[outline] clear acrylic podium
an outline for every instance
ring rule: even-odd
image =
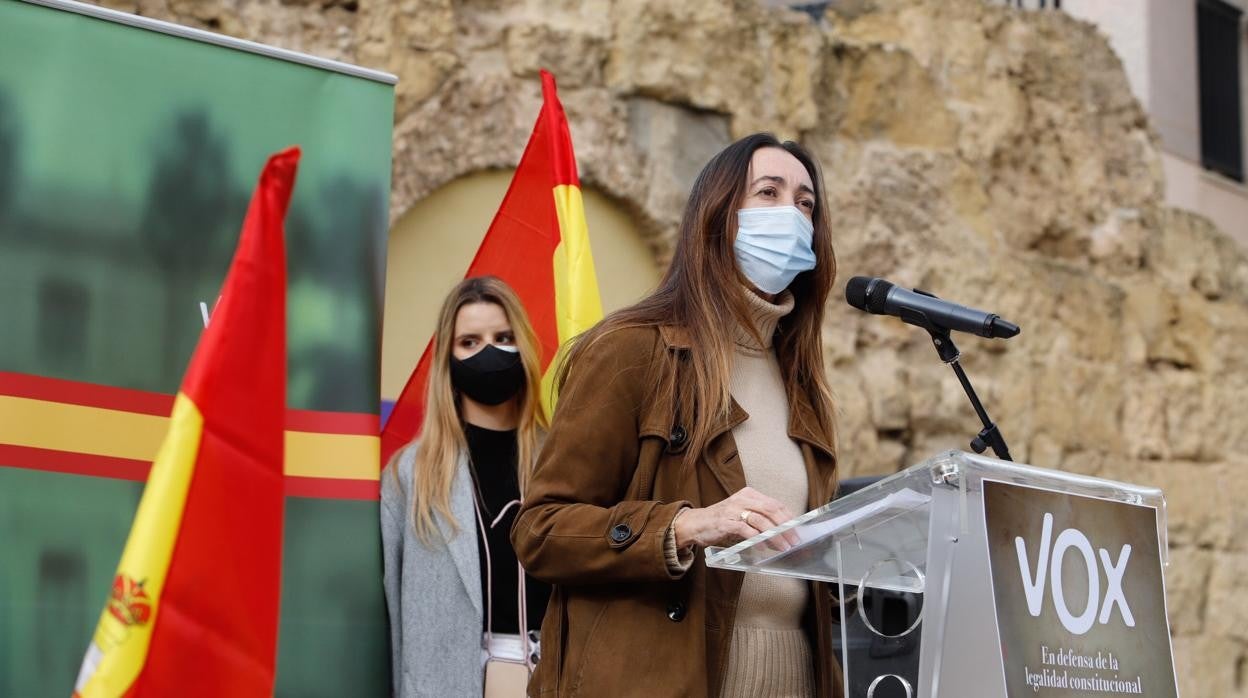
[[[1034,467],[961,452],[946,452],[732,547],[707,549],[706,562],[711,567],[831,582],[840,603],[840,646],[847,698],[999,698],[1008,695],[1002,670],[1002,650],[993,609],[993,592],[982,497],[986,479],[1155,508],[1163,563],[1166,549],[1164,499],[1160,490]],[[796,545],[778,553],[772,539],[784,535]]]

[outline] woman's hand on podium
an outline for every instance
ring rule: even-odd
[[[678,514],[672,524],[677,548],[719,546],[728,546],[744,540],[792,519],[794,515],[780,502],[749,487],[745,487],[723,500],[709,507],[686,509]],[[768,541],[768,545],[777,550],[786,550],[797,541],[796,536],[789,532]]]

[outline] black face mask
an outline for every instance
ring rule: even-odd
[[[525,370],[518,351],[508,351],[490,344],[476,354],[464,360],[451,357],[451,378],[453,387],[467,397],[479,403],[492,406],[501,404],[516,396],[524,385],[526,377]]]

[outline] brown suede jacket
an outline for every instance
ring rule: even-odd
[[[722,500],[746,485],[731,429],[749,416],[733,401],[731,417],[717,426],[695,465],[683,461],[689,435],[675,406],[650,399],[651,387],[680,376],[680,355],[690,349],[678,328],[641,327],[618,330],[597,340],[573,365],[511,537],[520,561],[532,575],[556,585],[542,627],[542,657],[528,691],[533,696],[675,696],[717,698],[729,650],[742,574],[706,568],[700,550],[691,569],[679,578],[672,576],[664,554],[664,537],[676,513],[684,506],[703,507]],[[828,503],[834,494],[837,480],[834,435],[822,431],[805,395],[790,396],[791,412],[788,434],[801,448],[809,477],[809,509]],[[816,682],[819,697],[841,696],[840,672],[834,660],[831,639],[834,602],[825,584],[813,584],[807,623],[816,662]]]

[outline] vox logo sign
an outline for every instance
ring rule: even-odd
[[[1065,528],[1054,538],[1054,516],[1046,511],[1043,517],[1038,544],[1034,550],[1023,536],[1016,537],[1014,542],[1028,610],[1033,618],[1041,615],[1047,590],[1061,624],[1071,633],[1083,636],[1097,623],[1109,624],[1116,610],[1127,627],[1135,627],[1135,620],[1123,590],[1123,581],[1132,552],[1132,545],[1123,544],[1115,557],[1105,547],[1095,549],[1087,534],[1076,528]],[[1065,589],[1063,570],[1066,565],[1082,565],[1087,571],[1086,607],[1071,609],[1068,600],[1083,598],[1085,589]],[[1102,590],[1102,577],[1106,581]]]

